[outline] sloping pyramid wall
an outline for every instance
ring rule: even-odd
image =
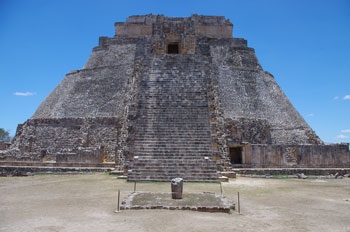
[[[75,153],[79,147],[95,149],[102,146],[104,161],[115,162],[116,153],[121,145],[121,136],[124,123],[126,110],[132,88],[130,81],[134,76],[136,41],[126,41],[120,40],[107,47],[98,47],[94,49],[89,59],[82,70],[73,71],[67,74],[61,82],[46,98],[40,105],[32,117],[23,124],[18,127],[12,146],[16,150],[8,154],[10,160],[15,153],[19,160],[56,160],[56,154],[60,152]]]

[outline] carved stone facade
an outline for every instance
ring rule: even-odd
[[[203,37],[214,39],[227,38],[232,38],[232,30],[233,26],[228,19],[223,17],[211,16],[204,16],[192,15],[190,18],[186,17],[179,18],[181,17],[172,18],[161,15],[149,15],[145,16],[132,16],[127,19],[125,23],[115,23],[115,38],[124,39],[137,39],[141,37],[151,37],[152,53],[160,54],[164,54],[168,53],[168,44],[177,44],[179,54],[196,54],[197,39]]]
[[[231,37],[233,26],[229,20],[221,16],[166,17],[162,15],[130,16],[125,22],[115,23],[115,37],[100,37],[99,46],[95,47],[85,66],[80,70],[70,72],[42,103],[30,120],[18,126],[17,133],[9,150],[0,151],[0,160],[31,160],[65,162],[115,162],[117,168],[126,172],[131,180],[166,180],[182,175],[187,180],[198,180],[209,181],[217,179],[216,170],[228,170],[234,167],[278,166],[282,167],[301,166],[343,166],[350,165],[350,154],[348,144],[325,145],[295,109],[278,85],[271,74],[263,70],[256,56],[253,48],[249,48],[245,39]]]

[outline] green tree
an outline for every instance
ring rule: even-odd
[[[9,132],[2,128],[0,128],[0,141],[2,141],[6,142],[10,141],[10,139]]]

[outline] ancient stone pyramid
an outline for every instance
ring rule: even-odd
[[[263,70],[255,55],[254,49],[247,47],[247,40],[232,37],[233,26],[229,20],[219,16],[166,17],[162,15],[130,16],[125,23],[115,23],[115,38],[100,37],[99,44],[93,51],[85,66],[80,70],[70,72],[40,105],[32,117],[18,128],[11,150],[2,153],[2,159],[53,161],[60,163],[83,163],[96,164],[106,162],[115,162],[117,168],[123,170],[127,173],[129,180],[168,180],[174,177],[182,177],[187,181],[209,181],[218,180],[217,172],[235,167],[244,167],[337,166],[349,163],[349,152],[346,145],[325,145],[303,119],[293,106],[280,88],[271,74]]]

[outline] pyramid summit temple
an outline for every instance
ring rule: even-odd
[[[100,37],[98,46],[93,49],[91,55],[82,69],[69,72],[61,82],[44,100],[30,119],[18,126],[16,134],[9,148],[0,152],[0,161],[30,163],[41,165],[101,167],[108,164],[125,173],[130,181],[167,181],[175,177],[182,177],[186,181],[218,181],[218,172],[229,171],[235,168],[290,168],[327,168],[350,167],[349,144],[325,145],[293,106],[276,82],[272,74],[263,70],[252,48],[248,48],[246,39],[232,37],[233,24],[225,17],[194,15],[190,17],[170,17],[149,14],[129,17],[125,22],[115,22],[115,37]]]

